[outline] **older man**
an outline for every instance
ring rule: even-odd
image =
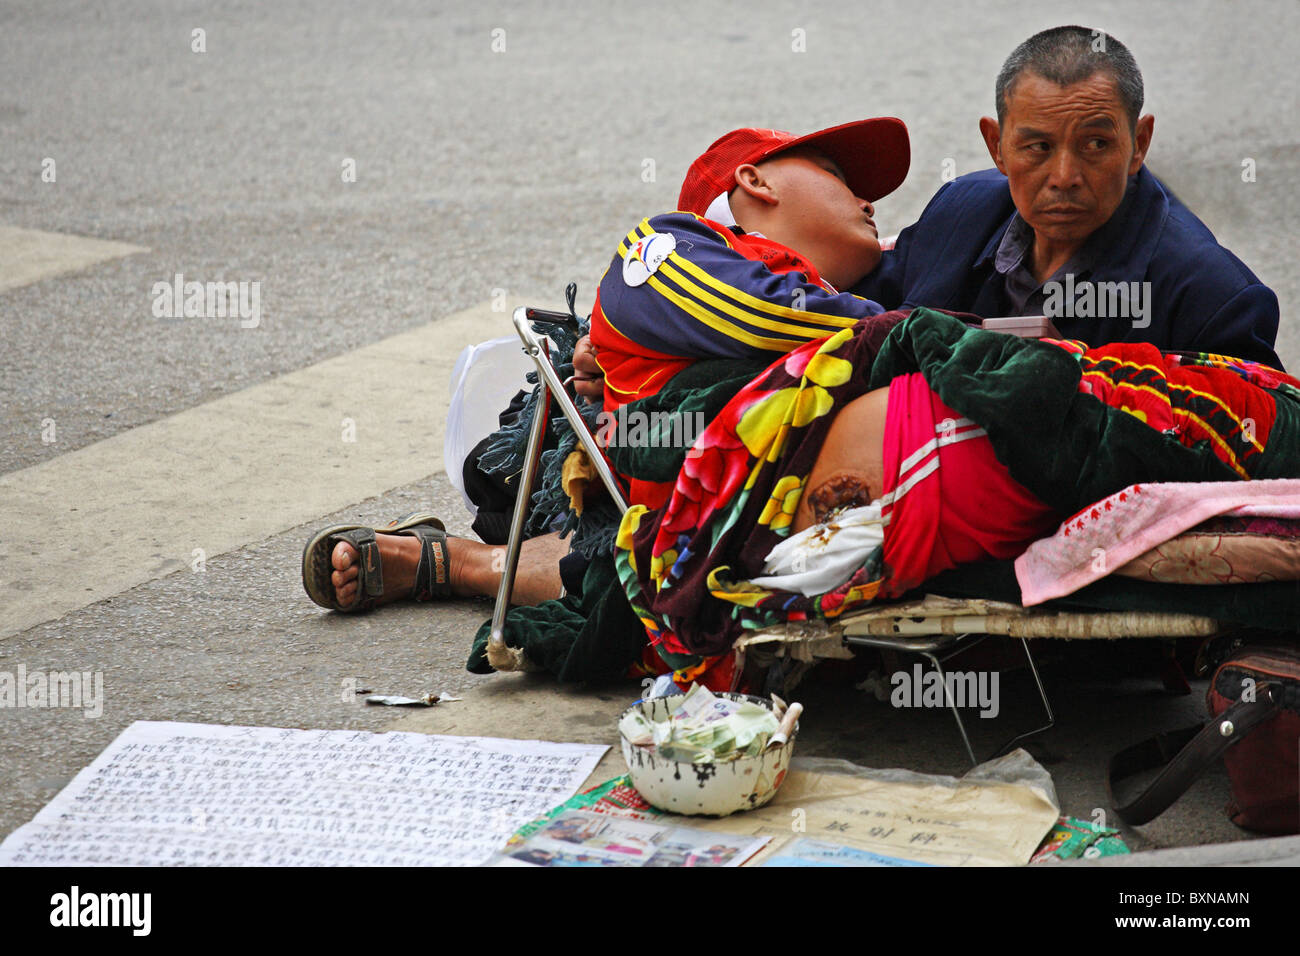
[[[939,189],[916,224],[906,229],[876,271],[851,290],[891,308],[920,305],[998,316],[1048,314],[1063,334],[1096,345],[1121,341],[1146,341],[1163,349],[1221,353],[1281,366],[1274,350],[1279,314],[1276,296],[1144,167],[1155,118],[1140,115],[1144,97],[1141,73],[1126,47],[1108,34],[1073,25],[1042,31],[1021,44],[1006,61],[996,82],[996,119],[983,117],[979,128],[996,168],[960,177]]]

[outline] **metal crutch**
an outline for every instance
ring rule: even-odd
[[[621,516],[629,508],[600,449],[550,362],[548,344],[533,331],[530,321],[537,310],[521,307],[514,311],[512,321],[523,345],[524,352],[533,360],[538,372],[540,390],[530,431],[508,538],[506,561],[495,602],[487,651],[489,663],[498,669],[518,669],[518,662],[505,645],[504,624],[515,579],[532,485],[540,458],[550,407],[550,399],[554,397],[584,448]]]

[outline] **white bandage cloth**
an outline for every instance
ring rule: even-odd
[[[763,569],[766,575],[750,579],[756,586],[798,592],[808,597],[824,594],[845,583],[866,561],[872,551],[883,543],[884,528],[890,518],[882,515],[883,501],[879,498],[868,505],[856,507],[834,515],[827,523],[813,525],[777,544],[768,554]]]

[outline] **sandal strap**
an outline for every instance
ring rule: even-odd
[[[345,541],[355,547],[358,552],[358,587],[360,594],[376,598],[383,594],[383,575],[379,549],[374,529],[370,528],[358,528],[331,535],[330,542]]]
[[[415,600],[424,602],[436,599],[445,599],[453,596],[450,581],[449,558],[446,543],[447,535],[444,529],[426,525],[421,525],[397,533],[418,537],[421,543],[421,550],[413,596]]]

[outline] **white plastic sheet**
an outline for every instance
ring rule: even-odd
[[[459,356],[451,376],[451,395],[444,447],[444,463],[449,482],[460,492],[470,515],[477,515],[476,507],[466,494],[462,475],[465,460],[476,444],[499,428],[499,414],[518,390],[530,388],[525,378],[534,365],[524,352],[518,337],[512,335],[465,347]]]

